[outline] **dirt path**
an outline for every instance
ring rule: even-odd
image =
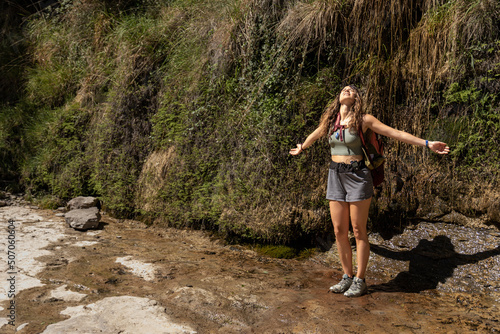
[[[363,297],[352,299],[329,293],[328,288],[341,277],[334,246],[329,252],[319,253],[307,260],[284,260],[267,258],[243,247],[226,245],[201,231],[147,228],[143,224],[132,221],[120,221],[104,216],[102,230],[79,232],[68,227],[54,212],[12,206],[0,208],[0,221],[3,225],[0,234],[0,248],[8,250],[8,219],[13,218],[16,231],[16,275],[8,274],[7,253],[2,251],[0,278],[4,285],[0,293],[1,333],[12,333],[16,327],[19,333],[338,333],[433,333],[500,332],[498,303],[500,299],[499,282],[481,274],[486,272],[498,278],[500,263],[500,234],[494,230],[484,232],[490,243],[465,256],[458,246],[450,250],[440,239],[437,251],[431,240],[439,240],[431,235],[405,244],[397,238],[385,241],[375,234],[370,238],[374,246],[370,264],[369,293]],[[5,281],[15,275],[15,299],[8,297],[9,284]],[[15,300],[15,325],[8,324],[9,304]],[[429,233],[432,227],[424,226],[408,233]],[[417,274],[426,263],[432,263],[426,276]],[[453,245],[461,242],[452,238]]]

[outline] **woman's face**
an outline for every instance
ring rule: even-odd
[[[348,106],[352,106],[354,103],[357,96],[357,90],[349,86],[345,86],[342,90],[340,94],[339,101],[340,103]]]

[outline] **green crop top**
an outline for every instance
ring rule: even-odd
[[[328,138],[331,149],[331,155],[351,156],[356,155],[363,155],[361,138],[359,137],[358,132],[351,133],[348,129],[338,129]],[[342,136],[340,133],[342,130]]]

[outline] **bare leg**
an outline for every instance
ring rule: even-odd
[[[357,202],[353,202],[349,203],[349,208],[352,226],[353,226],[353,231],[356,239],[357,267],[357,272],[356,276],[361,279],[364,279],[368,262],[370,250],[370,247],[367,234],[367,221],[371,198]]]
[[[352,256],[352,252],[350,244],[348,239],[349,225],[349,203],[343,202],[334,201],[330,201],[330,211],[336,239],[336,243],[339,255],[344,273],[351,277],[353,276]]]

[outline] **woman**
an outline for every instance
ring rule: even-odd
[[[370,249],[367,233],[367,223],[369,207],[373,193],[373,184],[370,170],[364,165],[361,140],[358,134],[358,130],[361,125],[363,133],[370,129],[376,133],[418,146],[426,146],[436,153],[443,154],[449,154],[449,147],[443,142],[425,140],[387,126],[371,115],[363,113],[363,104],[358,90],[355,86],[351,85],[343,88],[340,94],[326,109],[320,120],[319,127],[308,136],[306,140],[295,148],[290,150],[290,154],[295,155],[299,154],[321,137],[327,136],[331,149],[331,158],[326,197],[329,201],[331,215],[338,251],[344,274],[340,282],[329,289],[333,292],[342,293],[349,298],[364,295],[367,291],[365,276]],[[352,262],[352,252],[348,237],[350,219],[356,241],[357,259],[357,271],[355,277]]]

